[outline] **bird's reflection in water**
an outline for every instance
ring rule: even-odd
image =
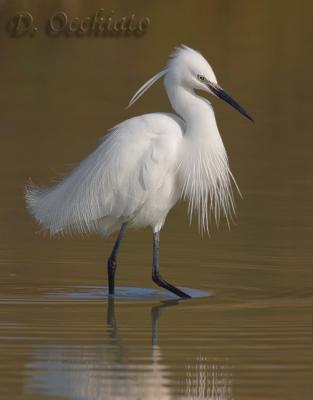
[[[186,375],[184,392],[185,392],[184,399],[199,399],[222,400],[230,400],[234,399],[232,389],[232,371],[229,366],[222,364],[219,359],[215,361],[199,355],[196,360],[194,367],[190,365],[186,365]]]
[[[60,396],[72,399],[100,400],[105,399],[137,399],[158,399],[162,400],[178,398],[187,399],[233,400],[231,388],[231,371],[223,366],[220,361],[216,363],[204,356],[200,356],[193,360],[189,360],[183,368],[183,379],[176,382],[170,369],[162,359],[162,353],[158,343],[159,319],[164,310],[177,305],[178,301],[173,300],[163,302],[151,308],[151,355],[148,362],[137,362],[131,361],[125,356],[131,349],[123,343],[124,332],[119,331],[115,313],[114,298],[108,298],[106,318],[108,340],[105,344],[85,345],[63,345],[51,344],[37,347],[33,354],[33,361],[27,365],[29,380],[26,387],[26,393],[38,394],[49,396]],[[175,394],[172,389],[173,385],[179,385]]]

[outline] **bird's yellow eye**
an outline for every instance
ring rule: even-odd
[[[204,81],[205,79],[206,78],[202,75],[198,75],[198,78],[200,81]]]

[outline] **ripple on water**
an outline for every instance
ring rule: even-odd
[[[145,301],[154,300],[180,300],[176,295],[162,289],[156,288],[123,287],[116,287],[114,297],[117,300],[135,300],[139,301],[141,300]],[[74,292],[65,291],[54,293],[48,293],[45,299],[54,300],[99,300],[108,298],[108,289],[103,287],[95,286],[75,286],[76,291]],[[180,288],[193,298],[205,298],[213,294],[209,292],[190,288]]]

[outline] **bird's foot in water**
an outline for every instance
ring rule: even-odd
[[[159,275],[153,274],[152,278],[155,283],[159,286],[175,294],[181,298],[187,299],[192,297],[173,285],[169,283],[165,280]]]

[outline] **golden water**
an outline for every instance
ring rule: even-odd
[[[2,1],[0,12],[0,107],[0,175],[0,399],[210,399],[219,400],[292,399],[310,400],[313,396],[313,342],[312,331],[313,271],[312,262],[313,248],[312,89],[313,47],[312,4],[307,1],[204,1],[171,2],[53,1],[45,3],[30,1]],[[39,234],[38,228],[25,211],[23,197],[24,184],[30,176],[37,184],[50,184],[52,178],[66,172],[95,146],[99,137],[118,122],[136,114],[170,109],[161,85],[154,87],[130,110],[123,110],[131,96],[144,81],[163,67],[169,52],[181,42],[198,49],[211,61],[220,82],[256,119],[254,126],[225,104],[213,100],[220,129],[230,157],[231,166],[244,196],[243,202],[238,198],[238,219],[229,232],[226,225],[213,229],[211,238],[199,236],[195,222],[189,227],[184,203],[170,213],[161,238],[161,269],[164,276],[175,284],[208,292],[211,296],[183,302],[163,301],[145,296],[140,299],[118,299],[109,303],[101,294],[106,284],[106,261],[114,238],[104,241],[97,237],[50,239]],[[90,16],[102,6],[122,16],[134,14],[152,19],[147,33],[139,38],[49,38],[41,31],[33,38],[10,39],[3,29],[8,17],[21,10],[31,10],[40,28],[54,12],[61,9],[73,16]],[[118,286],[151,288],[151,231],[128,231],[120,253],[117,277]]]

